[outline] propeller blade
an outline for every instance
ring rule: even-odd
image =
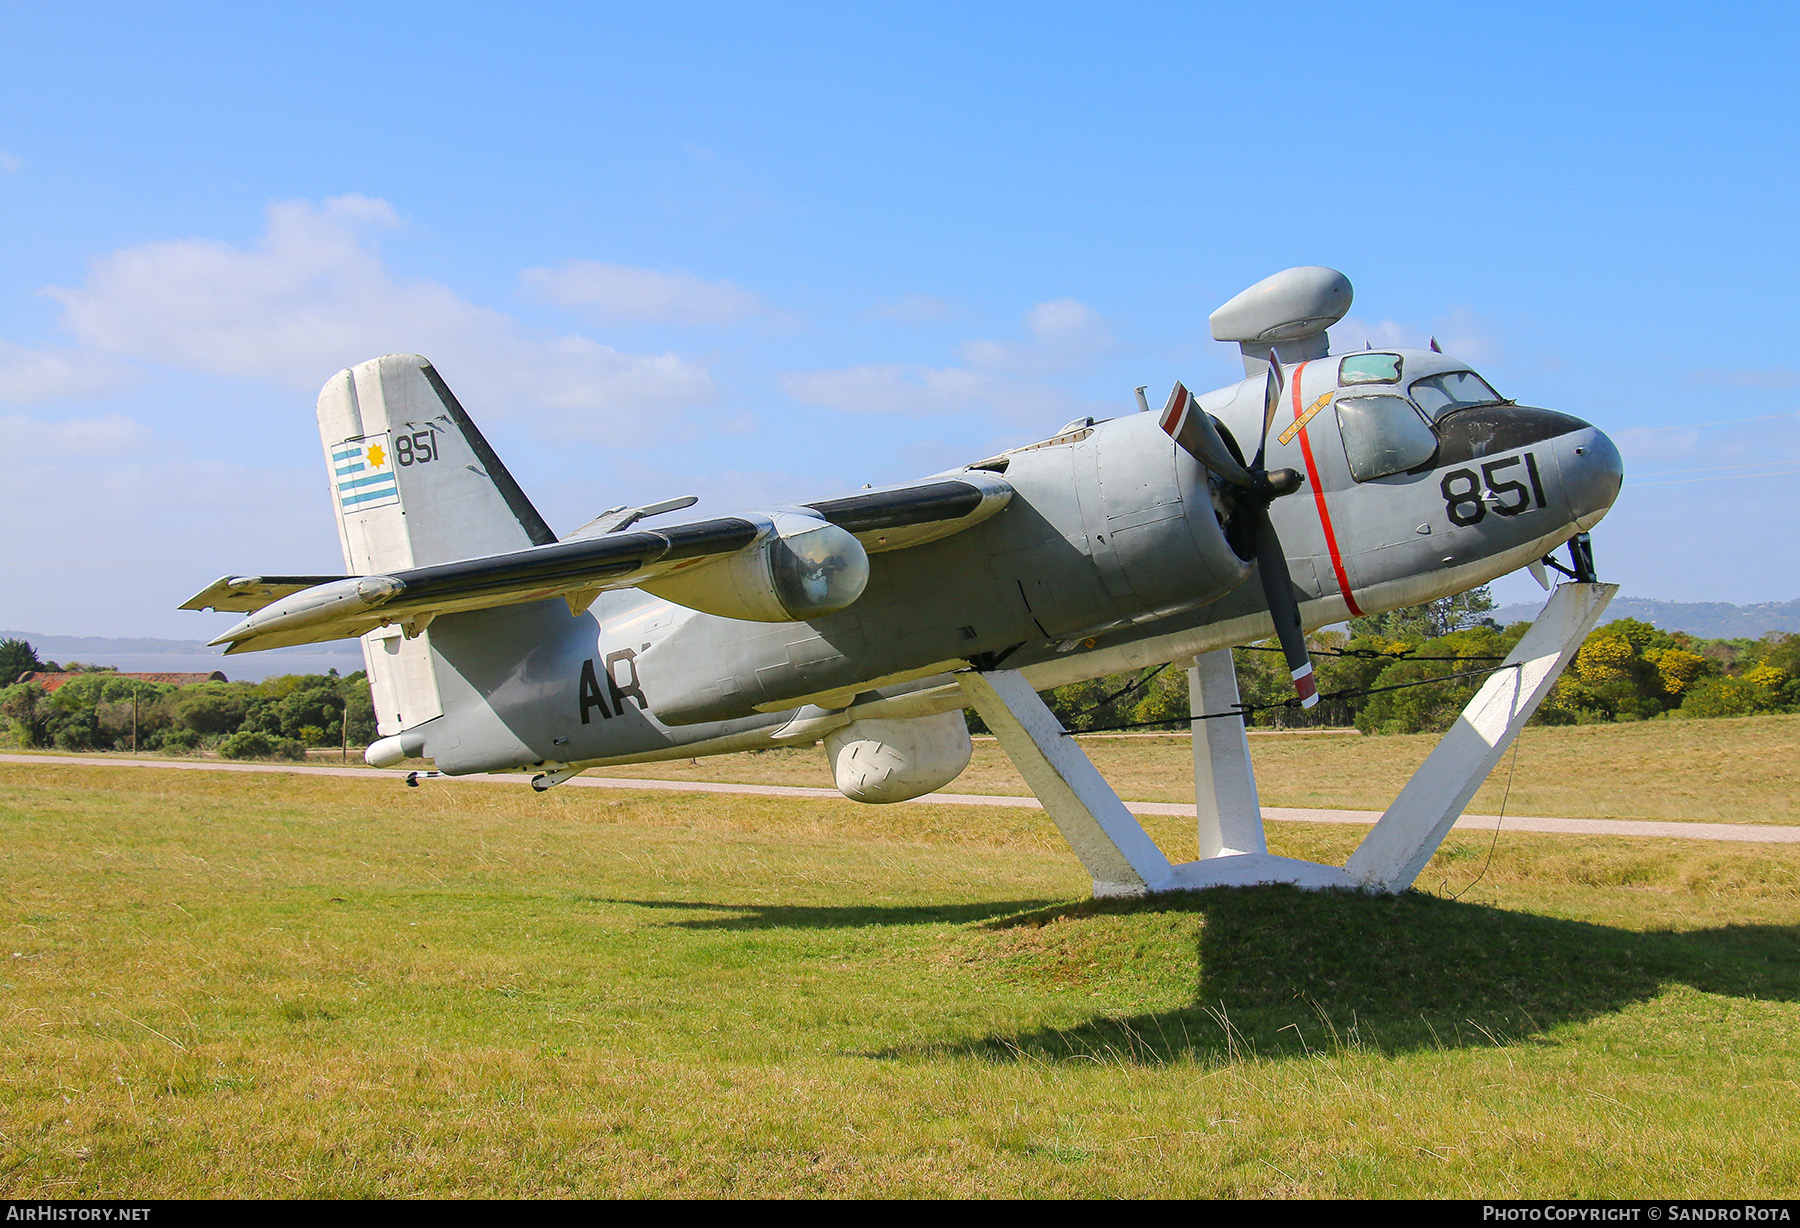
[[[1266,599],[1294,686],[1304,708],[1311,708],[1318,703],[1317,689],[1309,654],[1306,647],[1298,601],[1295,597],[1285,554],[1268,513],[1265,508],[1259,513],[1256,536],[1256,558]]]
[[[1231,454],[1213,423],[1211,415],[1197,405],[1184,385],[1178,380],[1161,415],[1160,426],[1175,442],[1209,470],[1231,484],[1248,489],[1255,483],[1252,476]]]
[[[1270,355],[1265,384],[1265,402],[1261,433],[1255,458],[1250,467],[1252,472],[1262,472],[1267,437],[1280,406],[1285,386],[1283,374],[1278,356],[1272,348]]]

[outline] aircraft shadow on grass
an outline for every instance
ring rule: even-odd
[[[1041,898],[1032,900],[992,901],[906,907],[873,905],[841,907],[737,904],[666,900],[609,900],[605,902],[652,909],[710,914],[668,923],[675,928],[732,931],[775,929],[820,929],[937,924],[972,924],[1049,908],[1055,902]]]
[[[1387,1054],[1517,1043],[1564,1024],[1586,1022],[1653,998],[1672,983],[1744,999],[1800,1000],[1800,925],[1739,925],[1688,931],[1637,931],[1516,912],[1411,892],[1395,897],[1271,887],[1200,892],[1181,898],[1080,905],[1005,918],[987,928],[1042,925],[1054,919],[1138,912],[1192,911],[1201,914],[1194,1001],[1183,1008],[1125,1016],[1099,1016],[1073,1026],[982,1038],[953,1048],[1002,1060],[1099,1061],[1139,1064],[1292,1057],[1350,1048]]]
[[[636,900],[614,902],[704,915],[670,922],[680,928],[729,931],[949,924],[991,933],[1058,922],[1054,963],[1093,961],[1090,985],[1123,975],[1106,967],[1106,941],[1082,922],[1120,916],[1198,913],[1193,1000],[1181,1008],[1130,1015],[1102,1014],[1067,1027],[992,1035],[954,1044],[928,1042],[894,1047],[870,1056],[910,1057],[957,1052],[998,1060],[1093,1061],[1139,1064],[1295,1057],[1347,1048],[1386,1054],[1518,1043],[1564,1024],[1585,1022],[1651,999],[1672,984],[1744,999],[1800,1000],[1800,925],[1739,925],[1687,931],[1639,931],[1517,912],[1412,892],[1396,896],[1269,887],[1204,891],[1149,899],[1057,903],[1026,899],[912,907],[831,907]],[[1055,985],[1059,974],[1046,964],[1044,982]],[[1015,955],[1003,974],[1019,973]]]

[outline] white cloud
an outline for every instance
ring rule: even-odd
[[[399,223],[386,201],[348,194],[322,203],[286,202],[270,206],[266,234],[251,248],[205,239],[175,240],[122,249],[95,261],[85,285],[46,291],[63,307],[63,323],[90,352],[214,374],[266,378],[311,391],[337,370],[382,353],[415,352],[427,355],[462,383],[459,393],[476,413],[501,414],[522,406],[566,411],[612,427],[646,411],[665,411],[708,401],[716,391],[707,369],[675,354],[633,355],[581,336],[559,336],[526,329],[508,315],[470,303],[441,283],[395,276],[367,236]]]
[[[1024,316],[1029,339],[1020,343],[977,339],[962,346],[963,360],[976,369],[1038,376],[1076,366],[1112,346],[1111,329],[1100,315],[1077,300],[1065,298],[1038,303]]]
[[[781,381],[786,391],[800,401],[849,412],[906,414],[911,415],[962,413],[984,409],[1011,416],[1032,412],[1054,395],[996,375],[954,367],[934,368],[911,364],[862,365],[838,370],[784,374]]]
[[[15,173],[23,167],[23,161],[16,156],[4,151],[0,151],[0,171],[9,174]]]
[[[316,464],[283,468],[186,457],[143,425],[122,415],[48,423],[10,414],[0,418],[0,518],[30,530],[10,534],[0,547],[0,565],[19,582],[0,587],[0,624],[118,634],[123,617],[135,633],[200,636],[197,618],[174,608],[211,578],[228,570],[294,573],[334,572],[342,565]]]
[[[134,378],[134,373],[125,366],[96,354],[63,348],[31,349],[0,340],[0,401],[18,403],[39,403],[55,400],[102,395],[122,387]]]
[[[909,294],[893,300],[876,304],[865,313],[870,317],[910,325],[921,325],[939,322],[961,313],[959,308],[947,299],[927,294]]]
[[[1627,464],[1627,484],[1683,478],[1685,482],[1725,479],[1734,468],[1745,471],[1800,462],[1800,414],[1787,414],[1738,420],[1727,419],[1673,427],[1631,427],[1611,433]]]
[[[709,470],[700,481],[693,472],[670,469],[630,455],[614,458],[612,483],[608,497],[615,503],[655,501],[677,495],[692,494],[700,497],[697,505],[648,519],[647,525],[668,524],[843,493],[849,488],[847,479],[817,472],[799,472],[787,469],[752,470],[748,469]],[[591,487],[586,497],[592,503]],[[596,507],[590,516],[603,509]]]
[[[789,372],[782,377],[783,388],[798,400],[849,412],[877,412],[915,415],[959,413],[986,410],[1018,420],[1079,415],[1082,405],[1066,393],[1038,382],[1039,377],[1079,366],[1112,345],[1112,333],[1102,317],[1074,299],[1060,299],[1037,304],[1025,315],[1026,341],[971,340],[960,347],[965,366],[932,367],[916,364],[871,364],[818,372]]]
[[[1372,322],[1355,317],[1347,317],[1328,330],[1332,352],[1341,352],[1361,348],[1366,342],[1376,348],[1399,348],[1426,349],[1434,336],[1445,353],[1473,364],[1493,363],[1504,358],[1505,347],[1493,327],[1467,308],[1457,307],[1436,318],[1425,329],[1387,320]]]
[[[561,307],[616,322],[723,326],[773,314],[760,296],[727,280],[706,281],[685,272],[666,272],[574,258],[552,268],[541,267],[522,270],[520,279],[530,292]]]
[[[1372,322],[1353,317],[1345,317],[1327,331],[1333,353],[1362,348],[1365,344],[1380,348],[1427,348],[1428,336],[1410,327],[1391,321]]]
[[[954,367],[933,368],[914,364],[867,365],[831,371],[786,373],[780,378],[784,389],[798,401],[852,413],[890,413],[914,416],[990,412],[1010,421],[1034,424],[1034,429],[1061,423],[1086,414],[1105,414],[1117,408],[1090,403],[1052,385]]]
[[[53,461],[61,468],[76,460],[97,456],[127,456],[140,454],[151,446],[154,434],[147,426],[131,418],[117,414],[96,418],[75,419],[61,422],[46,422],[15,414],[0,416],[0,454],[13,463],[40,465]]]

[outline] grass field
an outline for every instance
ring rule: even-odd
[[[1413,893],[1396,899],[1264,889],[1101,907],[1043,815],[1030,811],[507,788],[0,764],[0,1193],[14,1198],[200,1195],[1237,1195],[1792,1196],[1800,1172],[1795,1105],[1800,1062],[1800,848],[1518,835],[1452,838]],[[1284,823],[1269,833],[1278,853],[1339,861],[1358,831]],[[1182,824],[1152,821],[1153,834],[1176,847]]]
[[[1673,720],[1574,727],[1528,727],[1520,741],[1506,813],[1575,818],[1626,818],[1710,822],[1800,824],[1800,715],[1715,720]],[[1249,738],[1261,799],[1265,806],[1383,810],[1437,742],[1438,734],[1370,737],[1307,734],[1276,734]],[[1185,735],[1162,738],[1084,738],[1081,745],[1122,796],[1131,800],[1193,802],[1191,748]],[[832,786],[824,751],[806,747],[597,770],[600,775]],[[1030,792],[991,739],[982,739],[969,770],[948,788],[956,792],[1025,795]],[[1506,760],[1470,806],[1474,813],[1498,813],[1507,780]]]

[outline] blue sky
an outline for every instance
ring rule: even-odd
[[[698,492],[712,512],[916,476],[1048,433],[1077,414],[1129,412],[1133,385],[1211,387],[1237,377],[1235,348],[1210,341],[1205,316],[1238,289],[1285,266],[1319,263],[1345,270],[1357,291],[1343,340],[1417,344],[1433,333],[1512,397],[1581,414],[1614,434],[1628,460],[1628,490],[1595,537],[1600,570],[1635,596],[1746,602],[1798,597],[1794,480],[1800,477],[1800,356],[1795,349],[1797,97],[1786,66],[1800,42],[1797,6],[1559,5],[1162,6],[815,6],[105,5],[0,3],[0,627],[69,634],[203,636],[225,621],[172,608],[219,573],[340,570],[311,407],[333,370],[384,352],[421,351],[434,360],[554,526],[568,530],[611,504]],[[1536,586],[1513,578],[1496,595],[1528,600]]]

